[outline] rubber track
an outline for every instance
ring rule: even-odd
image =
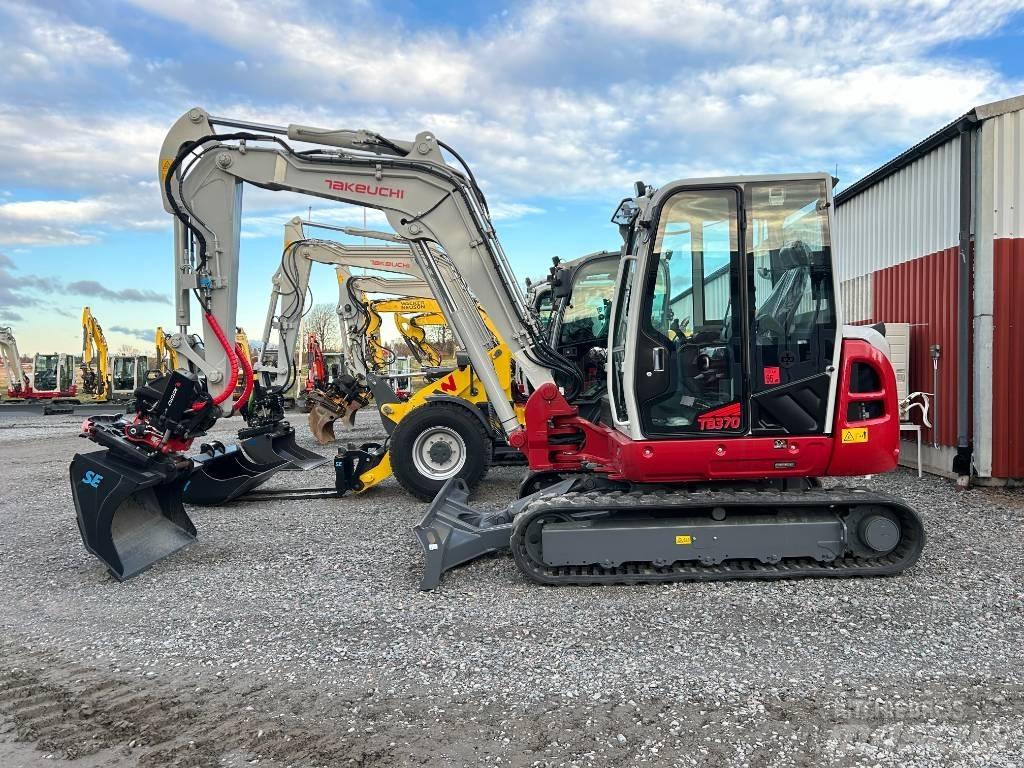
[[[898,574],[915,564],[926,540],[923,525],[916,512],[900,500],[887,494],[854,488],[836,487],[792,491],[764,490],[622,491],[575,492],[534,502],[517,516],[511,538],[511,551],[519,568],[531,579],[542,584],[596,585],[749,579],[771,580],[813,577],[885,576]],[[786,559],[774,564],[766,564],[756,560],[733,560],[709,566],[690,561],[659,567],[649,563],[635,562],[609,568],[598,565],[552,567],[534,560],[525,546],[524,534],[530,522],[541,515],[562,514],[571,517],[609,509],[624,516],[662,512],[699,513],[717,506],[746,507],[752,512],[764,508],[784,507],[811,510],[830,510],[862,505],[882,506],[896,515],[902,530],[901,541],[893,551],[876,558],[848,556],[826,563],[809,558]]]

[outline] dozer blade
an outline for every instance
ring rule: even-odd
[[[183,498],[186,503],[204,506],[225,504],[247,493],[261,485],[283,467],[285,460],[281,459],[274,465],[258,464],[250,460],[237,444],[225,447],[219,444],[215,444],[193,459],[194,468],[183,488]]]
[[[469,487],[458,477],[448,480],[431,503],[426,513],[413,529],[424,552],[424,568],[419,589],[424,591],[433,589],[439,584],[443,574],[457,566],[487,554],[508,548],[515,516],[529,504],[543,496],[558,496],[570,490],[577,482],[575,478],[564,480],[514,502],[504,510],[496,512],[480,512],[468,505]]]
[[[170,464],[153,463],[146,466],[135,466],[117,458],[106,449],[86,454],[76,454],[70,468],[70,476],[79,529],[86,549],[104,563],[115,578],[121,581],[131,578],[168,556],[192,543],[196,537],[196,529],[182,506],[182,494],[185,475]]]
[[[319,467],[331,461],[331,457],[325,457],[300,447],[295,443],[295,432],[286,422],[282,422],[277,430],[247,438],[241,444],[243,451],[255,463],[269,467],[279,465],[285,461],[285,465],[278,467],[282,470],[305,471]]]

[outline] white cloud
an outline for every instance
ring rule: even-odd
[[[277,122],[318,120],[323,127],[370,127],[405,139],[428,127],[468,157],[486,189],[522,196],[604,195],[641,177],[660,182],[680,175],[769,170],[784,162],[790,168],[831,160],[853,163],[879,150],[878,143],[914,140],[977,102],[1005,95],[1014,87],[985,65],[966,68],[927,59],[927,45],[993,33],[1024,0],[983,0],[979,3],[914,2],[896,6],[866,0],[848,7],[806,2],[755,2],[739,5],[705,1],[645,0],[627,5],[533,3],[481,32],[459,36],[393,25],[372,12],[332,25],[318,24],[314,45],[308,44],[310,24],[322,12],[305,3],[278,3],[261,19],[236,2],[202,3],[204,14],[195,14],[192,0],[168,5],[153,0],[135,1],[245,54],[247,64],[271,60],[291,92],[304,97],[296,108],[270,102],[237,107]],[[331,110],[327,105],[337,94],[345,107]]]
[[[357,24],[326,24],[322,8],[291,2],[265,2],[260,12],[254,12],[251,3],[234,0],[211,2],[204,0],[178,0],[172,4],[161,0],[135,0],[135,5],[180,23],[200,34],[214,33],[218,39],[242,52],[272,53],[278,73],[283,70],[298,80],[311,78],[320,81],[323,95],[369,98],[400,99],[421,103],[451,100],[465,88],[477,65],[469,51],[462,51],[454,40],[429,31],[418,33],[415,45],[406,45],[396,38],[395,29]],[[328,73],[346,73],[344,78],[332,77]],[[250,62],[246,60],[242,69],[248,69]]]
[[[30,246],[89,245],[99,242],[104,232],[111,230],[143,230],[169,228],[171,218],[163,212],[155,182],[137,182],[121,193],[73,199],[12,201],[0,203],[0,245]]]
[[[93,67],[112,68],[126,65],[130,60],[129,54],[102,29],[76,23],[60,15],[27,3],[2,0],[0,4],[0,22],[3,26],[4,50],[3,67],[0,67],[0,82],[53,80],[80,74]]]
[[[1021,89],[982,61],[967,66],[931,56],[929,46],[994,33],[1024,0],[963,2],[920,0],[898,5],[872,0],[841,6],[789,0],[728,4],[704,0],[643,0],[620,6],[592,0],[578,4],[531,3],[468,33],[402,24],[381,4],[345,10],[300,0],[273,0],[257,12],[238,0],[135,0],[134,4],[168,22],[168,34],[210,38],[223,61],[217,77],[170,50],[126,71],[131,57],[108,32],[29,8],[16,22],[22,41],[0,30],[5,47],[29,50],[69,72],[68,34],[82,35],[82,66],[97,71],[114,63],[138,90],[125,104],[40,108],[10,103],[0,107],[0,162],[6,187],[50,190],[59,200],[0,200],[0,244],[92,243],[112,229],[169,226],[155,184],[157,151],[168,127],[202,92],[248,94],[205,104],[213,113],[260,121],[371,129],[402,139],[428,128],[466,156],[488,195],[496,218],[512,219],[537,214],[548,201],[572,196],[615,201],[639,178],[657,184],[679,177],[791,169],[867,169],[884,152],[920,138],[968,107]],[[252,189],[246,192],[246,237],[276,236],[288,215],[305,214],[309,199]],[[138,95],[149,85],[161,92],[160,107]],[[314,209],[344,219],[346,209],[320,205]],[[25,8],[0,0],[0,15]]]
[[[45,187],[60,190],[121,190],[142,180],[157,181],[159,147],[175,115],[143,117],[132,113],[114,115],[82,111],[44,110],[9,104],[0,104],[0,166],[3,170],[3,183],[8,186]]]

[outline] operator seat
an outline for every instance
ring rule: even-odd
[[[803,241],[797,240],[781,248],[776,263],[784,272],[755,316],[755,327],[758,338],[762,338],[770,334],[789,336],[789,331],[805,293],[811,273],[813,256],[809,247]]]

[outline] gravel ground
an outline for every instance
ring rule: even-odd
[[[505,555],[486,558],[447,575],[441,588],[427,595],[416,591],[421,557],[409,528],[425,508],[391,481],[361,497],[191,509],[200,540],[129,583],[117,584],[80,545],[66,471],[73,452],[92,448],[75,436],[80,418],[0,412],[3,519],[0,554],[0,767],[48,765],[73,757],[75,766],[311,766],[472,765],[533,766],[731,765],[748,766],[1016,766],[1024,763],[1024,543],[1024,490],[956,489],[947,481],[898,472],[867,483],[908,499],[925,517],[929,541],[919,565],[897,579],[542,589],[525,581]],[[501,506],[513,497],[522,469],[495,468],[475,499]],[[333,469],[275,475],[271,487],[331,485]],[[364,413],[352,440],[368,439],[379,431],[375,414]],[[300,444],[317,449],[297,415]],[[232,422],[221,422],[216,437],[230,439]]]

